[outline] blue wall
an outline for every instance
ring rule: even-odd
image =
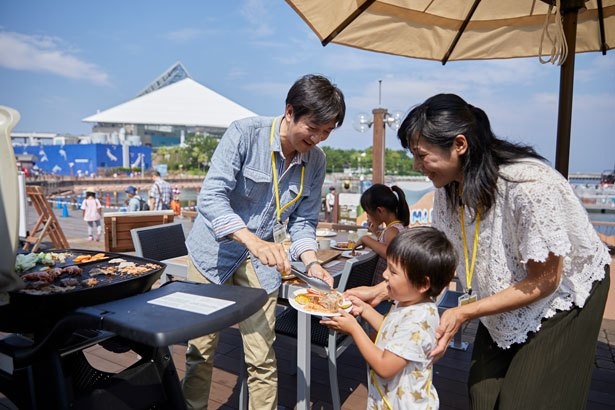
[[[109,168],[122,167],[122,146],[110,144],[68,144],[62,145],[20,146],[14,146],[15,155],[24,154],[32,154],[37,156],[36,166],[47,174],[68,175],[76,175],[80,172],[84,175],[96,173],[98,168]],[[129,146],[129,161],[131,167],[140,168],[141,164],[140,159],[143,155],[145,169],[151,168],[151,146]]]

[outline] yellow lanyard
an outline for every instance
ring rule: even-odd
[[[392,408],[385,395],[384,395],[375,375],[375,373],[371,367],[369,371],[373,386],[375,386],[383,401],[383,402],[388,410],[392,410]],[[432,370],[430,370],[429,377],[426,388],[428,395],[430,392],[432,376]],[[382,324],[378,332],[374,344],[376,344],[380,336],[380,332],[382,328]],[[383,321],[384,324],[384,318]],[[386,314],[385,317],[386,319]]]
[[[469,266],[469,260],[465,227],[465,222],[464,217],[463,206],[464,205],[460,204],[460,217],[463,246],[465,262],[466,278],[466,283],[467,291],[468,295],[471,295],[472,289],[472,280],[476,259],[476,255],[478,247],[479,236],[480,222],[480,213],[478,210],[476,213],[476,223],[474,235],[472,255],[471,266]]]
[[[399,220],[395,220],[386,225],[385,229],[388,228],[393,225],[397,223],[401,223],[401,221]]]
[[[274,190],[276,202],[276,207],[277,219],[281,224],[281,216],[282,212],[298,200],[301,196],[303,188],[305,167],[302,163],[300,184],[300,188],[298,193],[296,197],[282,207],[280,207],[280,199],[278,179],[277,168],[275,158],[275,153],[273,150],[271,153],[271,157],[273,176]],[[270,136],[270,145],[274,144],[273,143],[275,130],[277,119],[275,117],[271,127]]]

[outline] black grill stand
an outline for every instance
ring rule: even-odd
[[[37,342],[20,335],[12,334],[0,341],[0,390],[22,410],[37,409],[110,409],[114,410],[135,409],[186,409],[180,383],[168,346],[226,328],[250,316],[265,303],[267,296],[264,290],[217,285],[206,285],[187,282],[170,282],[165,286],[149,292],[112,302],[76,310],[58,323],[44,340]],[[119,351],[132,350],[142,358],[138,362],[117,374],[106,373],[93,368],[87,361],[83,350],[98,343]],[[235,301],[232,305],[207,315],[155,305],[146,302],[176,292],[189,293],[193,295]]]

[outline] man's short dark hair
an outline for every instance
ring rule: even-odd
[[[293,108],[293,114],[295,122],[305,115],[309,117],[318,124],[324,124],[334,120],[337,127],[341,126],[344,120],[346,107],[342,91],[329,81],[325,76],[310,74],[302,77],[295,82],[288,92],[286,100],[286,104],[290,104]]]

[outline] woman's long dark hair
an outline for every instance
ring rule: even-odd
[[[475,215],[477,211],[486,212],[493,206],[497,192],[497,180],[499,176],[499,167],[524,158],[532,158],[547,161],[531,147],[498,139],[492,131],[488,117],[482,109],[472,106],[455,94],[438,94],[428,99],[423,103],[413,108],[402,123],[397,135],[403,147],[409,150],[411,141],[422,139],[445,150],[450,150],[456,136],[462,134],[466,137],[468,148],[465,154],[461,157],[463,178],[463,192],[459,198],[457,182],[449,183],[445,188],[447,196],[453,206],[460,200]]]
[[[363,193],[360,199],[361,206],[365,211],[370,212],[374,211],[379,207],[383,207],[396,215],[397,218],[402,222],[403,226],[408,226],[410,221],[410,216],[409,207],[402,189],[395,185],[390,188],[388,186],[381,184],[374,184]]]

